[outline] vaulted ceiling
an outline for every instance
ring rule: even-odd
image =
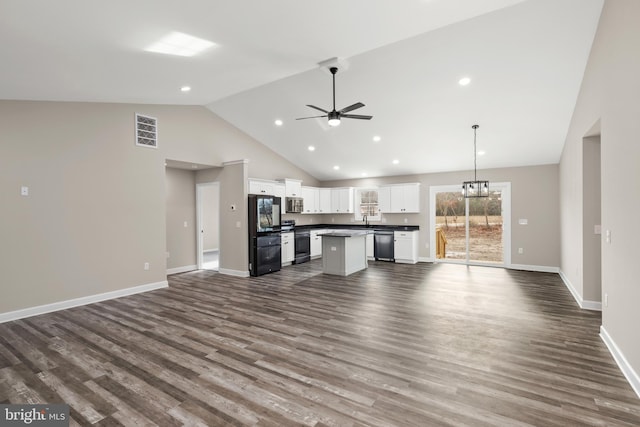
[[[558,163],[604,0],[325,0],[319,3],[296,0],[188,0],[184,1],[130,0],[59,0],[52,2],[0,0],[0,77],[0,99],[150,103],[203,105],[321,180],[473,169],[473,124],[478,123],[479,168]],[[328,127],[326,119],[294,120],[319,113],[305,106],[311,104],[331,110],[331,74],[317,64],[335,57],[340,69],[336,77],[336,102],[338,109],[360,101],[366,106],[351,113],[373,115],[371,121],[343,119],[340,127]],[[214,42],[213,47],[196,56],[184,57],[149,52],[144,49],[174,30]],[[471,80],[465,87],[457,83],[464,76]],[[179,91],[184,85],[192,87],[190,92]]]

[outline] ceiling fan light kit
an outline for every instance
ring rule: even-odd
[[[474,131],[474,181],[464,181],[462,187],[462,193],[465,198],[489,197],[489,181],[485,180],[477,180],[477,164],[476,141],[476,132],[479,127],[480,126],[476,124],[471,127]]]
[[[365,106],[363,103],[359,102],[346,107],[338,111],[335,107],[335,76],[338,71],[338,67],[330,67],[330,71],[332,75],[333,85],[333,109],[329,111],[316,106],[307,104],[307,106],[325,113],[325,115],[298,118],[295,120],[301,120],[315,118],[327,117],[329,126],[335,127],[339,125],[342,118],[358,119],[363,120],[369,120],[373,117],[368,115],[346,114],[346,113]]]

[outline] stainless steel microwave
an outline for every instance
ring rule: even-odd
[[[285,202],[286,200],[286,213],[302,213],[304,208],[303,203],[303,198],[297,197],[286,197]]]

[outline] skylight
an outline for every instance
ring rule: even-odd
[[[215,45],[215,43],[186,34],[178,32],[172,32],[144,50],[146,51],[173,55],[182,56],[193,56]]]

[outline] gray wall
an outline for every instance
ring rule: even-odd
[[[544,165],[528,167],[492,169],[478,171],[478,178],[491,181],[511,183],[511,204],[512,222],[511,235],[512,241],[511,264],[541,267],[560,267],[560,222],[558,176],[558,165]],[[420,198],[421,214],[383,214],[386,224],[404,224],[405,217],[410,225],[420,225],[419,240],[419,257],[428,259],[430,255],[428,245],[430,241],[429,196],[429,186],[461,185],[463,181],[474,175],[472,171],[441,173],[324,182],[323,186],[339,187],[344,186],[362,187],[396,183],[420,182]],[[313,215],[313,221],[331,223],[332,219],[337,223],[352,221],[353,215]],[[525,218],[529,221],[527,226],[518,225],[518,218]],[[523,254],[517,254],[517,247],[526,248]]]
[[[234,274],[247,272],[246,179],[252,167],[257,178],[278,170],[283,176],[315,182],[310,176],[203,107],[185,106],[21,101],[0,101],[0,237],[3,243],[0,250],[0,270],[3,274],[0,313],[166,281],[167,212],[165,159],[213,165],[222,167],[196,180],[214,177],[220,184],[221,218],[220,269]],[[158,118],[158,149],[136,147],[134,139],[134,116],[136,112]],[[30,196],[20,196],[20,186],[29,186]],[[249,163],[225,164],[241,159],[249,159]],[[228,211],[231,204],[237,205],[237,211]],[[148,271],[143,269],[145,261],[151,265]]]
[[[640,341],[637,330],[640,320],[640,289],[636,264],[637,247],[640,234],[640,223],[632,218],[640,208],[640,142],[640,104],[637,99],[640,92],[640,24],[640,3],[636,0],[609,0],[605,3],[561,159],[561,175],[562,271],[583,298],[591,295],[591,289],[584,289],[582,276],[583,244],[583,211],[585,207],[583,199],[583,138],[601,133],[601,198],[602,230],[611,230],[611,243],[602,242],[602,294],[608,294],[608,306],[603,304],[602,325],[636,373],[640,371]]]

